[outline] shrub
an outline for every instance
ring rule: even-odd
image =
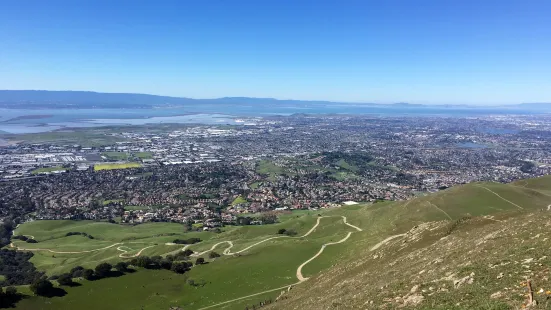
[[[293,236],[297,235],[297,232],[293,230],[287,230],[285,233],[285,235],[289,236]]]
[[[6,288],[5,294],[9,297],[13,297],[13,296],[17,295],[17,291],[15,287],[11,286],[10,286]]]
[[[188,239],[175,239],[173,242],[173,243],[178,244],[194,244],[199,242],[202,240],[199,238],[190,238]]]
[[[128,263],[126,262],[117,262],[119,263],[115,264],[114,268],[120,272],[124,272],[128,270]]]
[[[177,262],[172,264],[171,270],[176,273],[182,274],[189,270],[191,266],[190,267],[188,262]]]
[[[92,280],[94,277],[94,271],[91,269],[84,269],[82,272],[82,277],[88,280]]]
[[[102,263],[98,265],[97,265],[95,269],[95,272],[96,276],[100,277],[100,278],[108,276],[112,268],[112,265],[108,263]]]
[[[58,279],[57,280],[59,284],[59,285],[63,285],[65,286],[70,285],[73,283],[71,274],[66,273],[61,275],[60,275]]]
[[[196,265],[197,265],[205,264],[205,262],[204,258],[200,257],[201,258],[197,258],[195,264]]]
[[[213,251],[214,252],[210,252],[209,254],[209,258],[212,259],[220,257],[220,253],[219,255],[218,253]]]
[[[50,281],[43,278],[42,278],[30,284],[30,289],[34,294],[44,296],[50,294],[53,289],[53,285]]]
[[[160,267],[163,269],[170,270],[172,268],[172,264],[173,264],[171,260],[167,259],[164,259],[160,261]]]

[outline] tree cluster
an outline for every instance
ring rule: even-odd
[[[283,235],[283,234],[289,236],[293,236],[297,235],[297,232],[295,230],[289,229],[290,230],[284,229],[283,228],[278,230],[278,234]]]
[[[175,239],[173,242],[173,243],[178,244],[194,244],[202,241],[200,240],[202,239],[193,237],[194,238],[184,239]]]
[[[94,237],[93,236],[83,232],[68,232],[66,235],[66,236],[81,235],[89,238],[90,239],[94,239]]]
[[[12,308],[16,305],[14,304],[21,299],[21,295],[17,293],[17,291],[15,287],[11,286],[5,288],[5,292],[1,286],[0,289],[0,308]]]
[[[34,265],[29,260],[34,254],[30,252],[17,251],[5,249],[1,249],[0,252],[0,274],[5,277],[4,281],[0,281],[0,286],[11,285],[20,285],[29,284],[41,277],[44,273],[37,271]]]

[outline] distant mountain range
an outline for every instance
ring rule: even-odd
[[[0,90],[0,108],[120,108],[142,108],[187,106],[201,104],[250,104],[261,105],[288,104],[293,105],[316,104],[326,105],[335,104],[360,104],[356,103],[323,101],[283,100],[271,98],[227,97],[211,99],[198,99],[130,93],[105,93],[86,91],[55,91],[33,90]],[[423,108],[458,108],[463,109],[468,108],[505,109],[538,110],[551,110],[551,103],[523,103],[515,105],[483,107],[479,106],[457,105],[430,105],[403,103],[387,104],[361,103],[361,105],[370,106],[412,109]]]

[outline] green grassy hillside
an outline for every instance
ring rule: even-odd
[[[165,271],[140,270],[126,276],[95,281],[82,280],[82,286],[65,288],[68,294],[58,298],[29,297],[16,304],[19,309],[167,309],[173,305],[187,309],[242,309],[268,299],[274,300],[289,287],[293,288],[268,307],[283,309],[348,309],[413,307],[431,309],[441,304],[443,309],[505,309],[519,307],[524,299],[517,296],[520,282],[526,274],[535,277],[548,262],[543,256],[544,247],[539,245],[549,233],[550,217],[546,210],[551,203],[551,177],[546,177],[507,184],[477,183],[459,186],[407,201],[366,204],[331,209],[283,214],[278,224],[261,226],[227,227],[219,234],[208,232],[184,233],[180,224],[157,223],[129,226],[83,221],[39,221],[20,225],[15,234],[33,235],[39,242],[32,244],[16,241],[14,246],[76,253],[53,253],[49,251],[36,251],[32,260],[39,269],[55,274],[79,265],[92,267],[103,261],[117,262],[122,259],[119,246],[131,256],[143,249],[140,255],[163,255],[181,250],[182,246],[166,244],[177,238],[200,237],[203,241],[189,248],[205,257],[211,248],[221,254],[227,249],[231,253],[181,275]],[[495,282],[494,271],[490,266],[508,262],[512,269],[495,269],[507,275],[507,282]],[[294,238],[275,235],[280,228],[296,230],[297,234]],[[64,236],[71,231],[85,232],[95,237]],[[468,277],[465,281],[473,283],[454,288],[453,281]],[[526,267],[520,262],[530,257],[541,260]],[[187,284],[190,278],[205,285],[198,288]],[[489,298],[498,289],[505,298]]]

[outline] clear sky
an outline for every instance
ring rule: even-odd
[[[281,0],[178,0],[172,1],[106,0],[1,0],[0,5],[0,89],[89,90],[111,92],[134,92],[200,98],[240,96],[388,103],[392,102],[435,103],[500,104],[527,102],[551,102],[551,0],[383,0],[379,1]]]

